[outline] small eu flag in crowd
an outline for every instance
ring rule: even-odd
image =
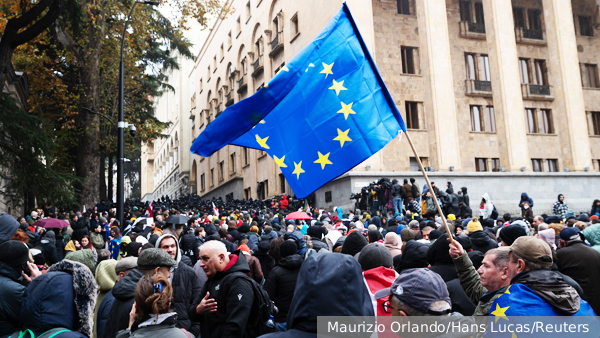
[[[207,157],[226,145],[230,144],[262,150],[269,154],[280,168],[290,186],[298,198],[304,198],[335,178],[345,173],[380,150],[402,131],[406,131],[405,125],[368,51],[345,2],[343,7],[330,21],[317,37],[302,50],[267,84],[252,96],[228,108],[208,126],[192,145],[191,152]]]

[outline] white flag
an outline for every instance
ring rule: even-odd
[[[219,217],[219,213],[218,210],[215,205],[213,201],[212,203],[213,207],[214,216],[218,218]]]

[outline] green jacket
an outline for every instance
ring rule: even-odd
[[[480,278],[469,257],[465,252],[463,255],[453,259],[461,285],[467,295],[473,303],[477,305],[473,315],[476,316],[488,316],[493,302],[505,292],[508,286],[502,287],[494,291],[490,292],[484,287],[482,286]]]

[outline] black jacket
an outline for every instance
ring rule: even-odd
[[[247,261],[241,251],[237,250],[230,255],[230,259],[237,255],[237,260],[229,269],[216,273],[212,280],[208,279],[198,297],[188,309],[190,319],[200,321],[201,335],[202,338],[226,338],[230,337],[241,338],[246,336],[245,331],[248,320],[250,318],[252,307],[254,300],[254,295],[252,287],[248,281],[240,277],[233,278],[250,271]],[[217,302],[217,311],[209,314],[199,315],[196,312],[196,308],[208,291],[211,298]]]
[[[559,271],[575,280],[581,287],[586,295],[586,299],[590,304],[596,314],[600,314],[600,290],[597,288],[600,283],[600,253],[594,249],[587,246],[582,241],[576,241],[563,248],[559,249],[556,253],[558,260],[557,265]]]
[[[253,256],[257,258],[261,266],[261,268],[264,278],[267,279],[270,273],[274,267],[275,267],[276,263],[272,256],[265,252],[258,251],[253,254]]]
[[[20,273],[10,266],[0,262],[0,337],[4,338],[19,330],[19,319],[23,294],[24,294],[26,288],[17,281],[21,277]]]
[[[105,296],[101,303],[99,305],[98,309],[96,313],[96,331],[97,337],[101,338],[104,337],[104,332],[110,315],[110,311],[115,298],[112,294],[112,288]]]
[[[192,265],[195,265],[196,261],[198,260],[199,252],[198,246],[196,244],[196,237],[193,232],[189,232],[181,237],[179,241],[180,248],[184,255],[190,258]],[[178,323],[181,319],[181,316],[178,317]]]
[[[322,249],[324,249],[328,251],[328,245],[320,239],[313,237],[311,237],[312,245],[314,250],[318,252]]]
[[[244,235],[237,230],[238,229],[233,228],[229,228],[228,230],[228,234],[230,234],[233,238],[234,242],[238,242],[241,239],[245,238],[245,235]]]
[[[464,316],[472,316],[474,312],[476,307],[471,301],[467,295],[462,287],[458,278],[456,278],[446,282],[446,285],[448,290],[452,305],[452,312],[456,312],[460,313]]]
[[[479,251],[485,254],[486,252],[490,250],[498,247],[497,243],[492,240],[484,231],[479,230],[469,234],[468,235],[472,245],[473,250]]]
[[[108,321],[106,323],[104,334],[103,338],[114,338],[119,331],[128,328],[129,324],[129,316],[134,300],[135,289],[139,281],[144,275],[137,268],[132,270],[124,277],[116,283],[112,290],[112,293],[115,298],[112,305]]]
[[[294,254],[289,256],[282,258],[272,270],[264,286],[264,290],[268,292],[270,300],[274,302],[279,311],[274,317],[274,321],[278,323],[285,323],[287,319],[287,315],[291,304],[294,293],[299,272],[303,262],[303,258],[298,254]]]
[[[173,289],[173,296],[172,305],[178,315],[177,320],[177,326],[185,329],[190,332],[197,337],[200,331],[199,321],[192,322],[188,315],[188,309],[190,305],[197,298],[200,293],[202,286],[195,271],[181,260],[178,264],[178,266],[173,273],[172,283]]]

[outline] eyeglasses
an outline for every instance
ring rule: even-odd
[[[390,300],[386,301],[382,304],[383,309],[385,313],[389,313],[393,312],[391,310],[393,309],[399,311],[401,310],[399,309],[391,306],[391,305],[389,301]]]

